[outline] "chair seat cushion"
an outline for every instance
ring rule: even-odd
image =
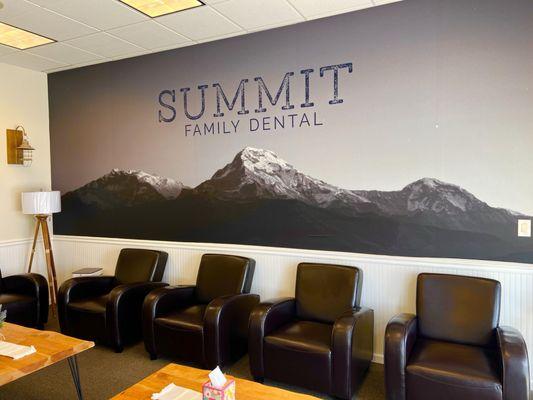
[[[290,348],[300,351],[305,351],[317,353],[331,353],[331,338],[333,325],[310,321],[296,321],[283,326],[269,335],[265,337],[265,342],[270,345],[281,347]]]
[[[69,303],[68,306],[70,310],[81,312],[101,314],[106,312],[106,306],[109,295],[106,294],[101,296],[82,299],[75,301]]]
[[[205,312],[207,305],[203,304],[199,304],[168,313],[155,319],[155,323],[158,325],[174,329],[201,331],[203,330]]]
[[[264,338],[264,373],[267,378],[323,392],[329,392],[331,388],[332,355],[331,346],[332,325],[311,321],[294,321],[276,330]]]
[[[419,339],[413,349],[406,369],[407,391],[410,400],[431,398],[436,399],[466,399],[477,398],[487,400],[502,400],[502,386],[498,370],[497,355],[494,351],[486,348],[425,339]]]
[[[24,295],[4,293],[0,295],[0,304],[2,304],[2,309],[7,311],[6,321],[26,326],[32,326],[35,324],[37,316],[37,299],[33,297]]]
[[[0,304],[7,306],[8,304],[15,303],[28,303],[35,302],[36,298],[34,297],[20,294],[4,293],[5,294],[0,294]]]

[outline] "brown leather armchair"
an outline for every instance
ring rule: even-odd
[[[394,317],[387,326],[385,340],[385,375],[387,400],[472,400],[527,400],[529,395],[529,366],[526,346],[520,333],[512,328],[499,326],[500,304],[500,283],[494,280],[472,277],[438,274],[419,274],[417,285],[417,315],[403,314]]]
[[[261,382],[265,378],[305,387],[345,399],[351,399],[359,382],[369,367],[373,354],[373,310],[360,307],[362,280],[362,271],[356,268],[336,265],[302,263],[298,265],[296,281],[296,298],[288,298],[262,303],[254,309],[250,318],[249,354],[251,371],[254,379]]]
[[[163,354],[196,363],[206,368],[211,369],[237,359],[246,353],[249,315],[253,307],[259,303],[259,295],[249,294],[253,278],[255,263],[252,259],[230,255],[206,254],[202,256],[197,279],[196,286],[187,286],[167,287],[155,290],[146,297],[143,308],[143,321],[145,346],[152,359],[156,359],[158,355]]]
[[[145,297],[150,291],[168,285],[161,282],[169,255],[165,252],[141,249],[122,249],[118,258],[114,276],[85,277],[69,279],[61,285],[58,297],[58,311],[61,330],[65,334],[98,342],[112,346],[118,352],[122,352],[124,344],[131,343],[141,339],[142,335],[142,305]]]
[[[47,280],[41,275],[33,273],[13,275],[2,278],[0,271],[0,302],[2,309],[7,311],[6,321],[17,324],[29,327],[43,328],[48,319],[49,303],[49,296]]]

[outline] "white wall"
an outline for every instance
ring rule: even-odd
[[[51,181],[48,100],[47,74],[0,63],[0,268],[5,275],[24,271],[30,243],[26,240],[32,236],[34,227],[33,217],[21,214],[20,199],[20,192],[25,191],[50,189]],[[35,149],[33,164],[29,167],[7,164],[6,137],[6,129],[13,129],[18,125],[23,125],[28,134],[30,143]],[[40,257],[37,261],[37,270],[41,262]]]
[[[33,223],[32,218],[21,213],[20,204],[20,192],[29,190],[50,189],[51,179],[47,76],[46,74],[0,63],[0,222],[0,241],[27,238],[32,235]],[[18,125],[23,125],[29,137],[30,144],[35,148],[33,164],[29,167],[7,164],[6,137],[6,129],[13,129]]]
[[[364,270],[362,304],[375,310],[375,361],[382,362],[384,330],[389,319],[399,312],[414,312],[416,277],[420,272],[438,272],[486,277],[499,280],[503,286],[501,324],[513,326],[520,330],[526,339],[529,348],[533,350],[533,265],[469,260],[434,259],[364,255],[358,254],[234,245],[146,241],[134,240],[56,236],[54,240],[59,281],[68,278],[72,270],[81,267],[103,267],[108,274],[112,274],[119,251],[124,247],[141,247],[165,250],[170,254],[164,280],[172,284],[191,284],[195,282],[199,261],[202,254],[208,252],[231,253],[255,258],[257,264],[252,291],[261,295],[262,299],[294,295],[296,267],[299,262],[312,261],[356,266]]]

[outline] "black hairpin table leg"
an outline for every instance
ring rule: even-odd
[[[78,400],[83,400],[83,396],[82,392],[78,366],[76,357],[75,355],[73,356],[68,358],[68,361],[73,380],[76,390]]]

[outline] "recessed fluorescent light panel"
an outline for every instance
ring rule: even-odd
[[[153,18],[168,14],[177,12],[201,6],[203,5],[202,1],[196,0],[119,0],[124,3]]]
[[[25,30],[8,25],[4,23],[0,22],[0,44],[6,45],[12,47],[22,50],[46,44],[56,42],[53,40],[33,33]]]

